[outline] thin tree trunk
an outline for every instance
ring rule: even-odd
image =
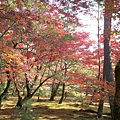
[[[55,93],[56,95],[55,90],[55,82],[52,83],[51,95],[49,101],[54,101]]]
[[[23,99],[22,97],[19,90],[17,89],[16,88],[18,95],[18,100],[16,106],[16,107],[21,108],[25,102],[29,100],[31,98],[32,98],[33,95],[31,94],[27,94]]]
[[[101,76],[100,73],[101,73],[101,60],[100,60],[100,42],[99,42],[100,37],[99,37],[99,28],[101,27],[99,26],[99,19],[100,19],[100,10],[99,7],[100,7],[100,1],[98,1],[98,80],[101,81]],[[102,112],[103,112],[103,105],[104,105],[104,100],[102,99],[99,101],[98,112],[97,113],[98,118],[101,118],[102,117]],[[104,80],[104,77],[103,77],[103,80]],[[104,88],[102,89],[103,90]],[[103,76],[104,76],[104,75]]]
[[[17,108],[21,108],[23,104],[22,98],[20,94],[20,92],[17,88],[18,98],[18,100],[16,106]]]
[[[9,71],[5,72],[7,73],[7,78],[8,78],[6,87],[3,92],[0,96],[0,106],[2,102],[2,100],[6,95],[8,92],[8,90],[10,86],[11,80],[9,80],[10,76],[10,75]]]
[[[103,108],[104,103],[104,99],[100,99],[98,109],[97,116],[98,118],[102,118]],[[105,83],[105,77],[104,64],[103,67],[103,80]],[[102,86],[101,92],[104,93],[104,86]],[[101,98],[104,98],[104,94],[101,94]]]
[[[62,87],[63,85],[62,89],[62,93],[60,101],[59,99],[59,104],[61,104],[63,100],[65,91],[65,83],[63,83]]]
[[[104,103],[104,99],[102,99],[99,101],[99,105],[97,115],[98,118],[102,118],[103,108]],[[104,91],[104,88],[102,88],[102,91]],[[104,95],[101,95],[101,97],[104,97]]]
[[[50,75],[52,76],[47,77],[44,81],[39,84],[32,93],[28,92],[27,93],[27,94],[22,100],[20,96],[20,100],[19,97],[18,97],[18,101],[16,106],[19,107],[23,107],[20,105],[22,105],[27,101],[33,97],[33,96],[39,89],[46,81],[54,76],[55,75]],[[18,96],[19,96],[20,93],[18,91]],[[25,87],[30,87],[28,85]],[[27,88],[28,91],[30,88]],[[19,103],[19,104],[18,105],[18,103]]]
[[[16,107],[20,108],[24,105],[22,104],[26,104],[24,103],[29,100],[31,97],[32,99],[32,95],[28,96],[26,95],[23,100],[20,94],[21,93],[18,93],[18,100],[16,106]]]
[[[27,94],[22,100],[22,97],[18,88],[16,88],[17,93],[18,97],[18,101],[17,102],[16,107],[21,108],[24,103],[24,102],[28,100],[32,97],[30,88],[28,79],[27,78],[26,74],[25,73],[26,81],[26,86]],[[16,82],[14,82],[14,83],[16,87]]]
[[[14,85],[16,89],[18,97],[18,100],[16,106],[17,108],[21,108],[22,106],[22,97],[20,93],[20,90],[16,87],[17,85],[16,81],[15,76],[13,76],[14,80]]]
[[[8,92],[8,90],[10,86],[11,80],[8,80],[7,83],[6,87],[3,92],[0,96],[0,106],[2,102],[2,100],[6,95]]]
[[[54,99],[55,97],[60,84],[60,82],[58,83],[53,82],[52,87],[51,94],[50,101],[54,101]]]
[[[37,95],[38,99],[37,101],[39,102],[40,100],[40,88],[38,91],[38,97]]]
[[[116,66],[115,71],[115,82],[116,86],[115,93],[114,106],[114,120],[120,120],[120,61],[119,61]]]
[[[99,23],[100,15],[100,7],[99,9],[100,5],[99,6],[100,2],[98,2],[98,18],[97,23],[98,21],[97,25],[98,23],[98,36],[97,34],[98,40],[98,79],[100,82],[101,78],[101,73],[100,75],[101,71],[101,64],[100,51],[100,41],[99,43],[100,35],[99,31],[100,27]]]

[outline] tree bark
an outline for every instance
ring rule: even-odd
[[[115,93],[114,106],[114,120],[120,120],[120,61],[119,61],[116,66],[115,71],[115,82],[116,86]]]
[[[28,96],[26,95],[23,100],[20,94],[18,97],[18,100],[16,106],[18,108],[22,108],[23,104],[25,104],[25,102],[27,102],[31,97],[32,99],[32,95]]]
[[[102,118],[103,108],[104,103],[104,99],[101,99],[99,102],[98,110],[97,115],[98,118]],[[105,83],[105,76],[104,65],[103,68],[103,80]],[[101,88],[102,93],[104,93],[104,86],[102,86],[102,90]],[[104,96],[104,94],[101,94],[101,98],[105,97]]]
[[[65,83],[63,83],[62,92],[61,99],[59,100],[59,104],[61,104],[63,100],[65,91]]]
[[[105,80],[108,82],[113,82],[114,80],[112,72],[112,68],[110,54],[110,45],[111,29],[111,22],[112,14],[112,10],[114,6],[114,0],[105,0],[105,8],[104,23],[104,71],[103,71],[105,75]],[[114,97],[115,96],[111,95],[110,90],[108,94],[109,100],[109,101],[111,112],[113,118],[114,114],[113,116],[114,103]]]
[[[6,95],[8,92],[8,90],[10,86],[11,80],[8,80],[7,83],[6,87],[3,92],[0,96],[0,106],[2,102],[2,100]]]
[[[17,108],[21,108],[23,104],[22,99],[21,95],[20,97],[19,95],[18,100],[16,106]]]
[[[23,104],[27,101],[32,98],[32,97],[39,89],[47,80],[54,76],[55,75],[50,75],[52,76],[47,77],[44,81],[39,84],[32,93],[28,92],[27,93],[27,94],[23,99],[19,96],[21,96],[19,90],[18,91],[18,101],[16,105],[18,107],[22,107]],[[28,85],[25,87],[30,87]],[[26,88],[28,90],[31,88]]]
[[[105,100],[100,100],[99,102],[98,113],[97,114],[98,118],[102,118],[103,107],[104,101]]]
[[[2,102],[2,100],[6,95],[8,92],[8,90],[10,86],[11,80],[8,80],[7,79],[7,83],[6,87],[3,92],[0,96],[0,106]],[[10,77],[10,72],[8,71],[6,71],[7,77],[9,79]]]
[[[60,84],[60,82],[58,83],[53,82],[52,86],[51,95],[49,100],[51,101],[55,101],[54,100],[55,97]]]

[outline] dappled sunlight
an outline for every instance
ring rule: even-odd
[[[120,49],[119,41],[120,31],[118,28],[120,27],[120,0],[43,0],[0,0],[0,119],[3,120],[66,120],[95,120],[97,117],[106,120],[114,116],[120,118],[119,111],[120,111],[119,98],[120,85],[119,76],[120,71],[118,70],[120,62],[120,57],[119,53]]]
[[[80,105],[82,103],[73,101],[70,102],[69,100],[65,100],[62,104],[58,104],[58,101],[52,101],[52,102],[45,98],[41,99],[42,100],[38,102],[37,99],[37,97],[35,97],[28,102],[27,104],[22,107],[24,108],[15,108],[15,102],[17,98],[13,97],[13,100],[12,98],[8,98],[7,101],[3,101],[3,105],[1,109],[0,110],[0,120],[6,119],[7,120],[13,120],[13,118],[17,118],[14,120],[20,120],[21,114],[22,113],[24,112],[28,105],[28,108],[30,103],[32,113],[37,117],[37,120],[56,120],[67,120],[65,119],[74,120],[84,120],[89,119],[87,120],[92,120],[96,119],[96,115],[97,107],[94,105],[89,105],[89,108],[85,110],[81,110]],[[105,110],[103,114],[103,116],[105,120],[109,120],[110,116],[108,115],[106,111],[109,111],[109,108],[108,103],[105,103]]]

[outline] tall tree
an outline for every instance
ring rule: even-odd
[[[115,69],[115,75],[116,89],[115,95],[114,108],[114,120],[119,120],[120,118],[120,61],[119,61],[116,66]]]
[[[112,67],[111,62],[110,51],[111,53],[110,49],[110,45],[111,31],[111,23],[112,15],[112,11],[114,7],[114,0],[105,0],[105,10],[104,14],[105,12],[104,17],[104,69],[103,73],[104,72],[103,74],[105,75],[105,80],[108,82],[113,82],[114,80],[114,78],[112,72]],[[109,99],[110,106],[112,117],[113,117],[114,101],[114,95],[113,97],[109,91],[109,97],[108,95]]]

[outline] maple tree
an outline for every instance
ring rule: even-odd
[[[3,25],[1,28],[1,41],[3,44],[1,47],[1,60],[6,62],[6,64],[3,62],[4,67],[0,68],[4,76],[9,73],[8,79],[7,82],[13,82],[18,95],[18,101],[16,106],[20,106],[21,107],[24,102],[32,97],[43,83],[44,83],[57,74],[61,72],[65,69],[67,69],[62,66],[62,61],[67,58],[71,58],[74,56],[76,47],[76,42],[71,42],[71,40],[75,40],[75,35],[77,34],[71,34],[69,31],[65,30],[62,21],[55,19],[55,18],[59,13],[54,12],[49,13],[49,11],[44,3],[39,2],[39,4],[34,2],[32,3],[25,3],[21,1],[21,5],[18,0],[10,3],[8,2],[2,2],[1,0],[1,7],[2,5],[1,14],[1,20]],[[21,87],[24,83],[26,88],[27,93],[25,97],[23,99],[20,92]],[[5,31],[3,30],[4,26],[7,27]],[[46,6],[53,10],[53,8],[49,6]],[[6,93],[7,93],[9,85],[7,85],[7,89]],[[2,95],[1,93],[1,99],[3,94],[4,94],[5,96],[4,91]],[[81,38],[83,39],[83,37],[81,34]],[[34,87],[35,89],[31,91]],[[38,86],[35,85],[38,84]],[[55,65],[58,64],[57,66]]]
[[[105,80],[109,82],[115,81],[113,79],[112,70],[111,62],[110,53],[111,52],[112,55],[117,57],[119,60],[119,55],[118,58],[115,54],[117,54],[119,49],[119,46],[117,44],[113,44],[118,42],[114,39],[114,40],[110,42],[112,43],[111,48],[112,50],[110,51],[110,45],[109,45],[111,34],[111,20],[112,18],[116,19],[116,16],[118,20],[119,18],[119,1],[105,1],[105,12],[104,17],[105,21],[104,32],[105,30],[104,35],[104,69],[102,68],[104,70],[103,79],[107,79]],[[87,65],[89,66],[91,66],[87,64],[88,59],[88,57],[89,59],[91,54],[91,58],[93,58],[92,60],[94,59],[93,63],[95,63],[95,65],[98,65],[98,61],[97,63],[96,58],[97,54],[95,52],[100,51],[100,47],[99,50],[97,50],[94,52],[94,56],[91,52],[87,54],[88,55],[87,57],[86,54],[84,54],[85,57],[83,58],[87,58],[86,60],[84,59],[84,63],[85,61]],[[113,114],[113,98],[111,98],[111,95],[109,95],[110,99],[109,97],[110,103],[111,111]],[[117,32],[118,35],[119,33],[118,27],[114,28],[116,31],[113,32]],[[63,3],[64,6],[64,4],[67,5],[67,2],[65,1],[60,2]],[[102,52],[98,55],[100,56],[102,55],[103,57],[103,53]],[[113,47],[114,46],[116,46],[117,49],[115,50]],[[91,63],[91,64],[94,68],[95,66],[94,67],[92,63],[93,62],[88,62]],[[72,3],[75,3],[75,1],[72,1]],[[100,2],[102,1],[98,1],[96,2]],[[119,21],[118,24],[116,25],[119,25]],[[103,66],[102,63],[101,66]],[[79,2],[78,0],[77,3]],[[85,4],[87,3],[86,1]],[[112,57],[113,62],[115,59],[113,61],[113,59]],[[110,16],[109,14],[110,12]],[[91,59],[89,60],[91,61]],[[116,50],[116,53],[115,52]]]
[[[73,61],[77,60],[85,67],[80,69],[86,69],[88,68],[94,71],[98,71],[98,67],[99,63],[97,59],[98,57],[98,51],[100,51],[99,56],[101,59],[101,66],[103,66],[103,57],[106,50],[103,51],[103,48],[95,48],[92,52],[90,49],[91,46],[96,46],[96,42],[90,39],[88,33],[81,31],[78,32],[74,31],[76,26],[83,26],[79,21],[78,13],[83,11],[85,15],[89,10],[89,5],[92,3],[88,1],[80,1],[76,0],[72,1],[64,1],[58,2],[57,0],[54,4],[49,5],[49,1],[44,0],[40,1],[32,1],[27,2],[20,0],[9,1],[5,1],[1,0],[0,3],[0,40],[0,72],[1,77],[0,80],[1,84],[6,82],[6,86],[0,96],[0,102],[4,98],[7,93],[12,81],[17,92],[18,98],[17,104],[16,106],[20,107],[37,92],[42,85],[47,82],[53,84],[53,87],[57,82],[56,90],[54,89],[50,99],[54,100],[55,92],[60,83],[63,84],[63,90],[60,102],[60,104],[63,100],[66,82],[69,82],[75,84],[80,84],[79,90],[81,89],[87,93],[95,94],[96,86],[99,87],[97,94],[98,95],[97,100],[101,100],[100,95],[103,91],[101,90],[103,85],[107,84],[103,81],[98,81],[97,73],[92,76],[88,76],[87,74],[80,71],[73,71],[76,67]],[[114,62],[119,60],[119,54],[118,56],[119,46],[116,44],[119,43],[113,36],[111,40],[111,47],[112,61]],[[119,18],[119,1],[116,1],[114,11],[116,13],[115,17]],[[22,90],[23,86],[27,90],[23,98],[20,91]],[[101,34],[99,42],[100,41],[103,46],[104,39]],[[100,75],[103,76],[103,67],[101,67]],[[116,29],[115,34],[119,34],[118,29],[114,27],[115,31]],[[88,97],[91,101],[94,99],[87,96]],[[110,89],[105,90],[108,92]],[[110,35],[111,30],[108,34]],[[69,79],[66,77],[69,76]]]

